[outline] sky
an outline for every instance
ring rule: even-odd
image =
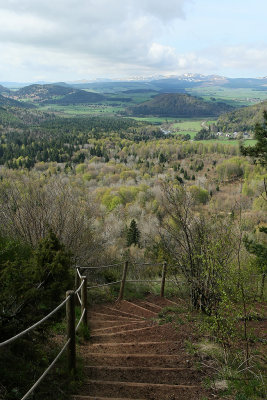
[[[186,73],[214,74],[230,77],[260,77],[267,76],[267,0],[53,0],[0,0],[0,81],[18,82],[91,80],[99,78],[120,79],[130,79],[162,75],[180,75]]]

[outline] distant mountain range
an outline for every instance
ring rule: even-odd
[[[182,75],[173,75],[165,76],[159,75],[147,77],[141,76],[137,76],[126,79],[102,79],[88,80],[84,79],[65,83],[61,82],[52,83],[53,85],[60,86],[66,86],[80,88],[80,89],[85,88],[95,87],[103,85],[109,87],[107,86],[114,83],[117,87],[123,84],[130,84],[130,83],[148,87],[155,86],[154,89],[162,90],[165,88],[172,88],[172,90],[179,88],[184,88],[203,86],[223,86],[231,88],[262,88],[262,90],[267,90],[267,76],[256,78],[232,78],[216,75],[208,75],[187,73]],[[27,84],[11,82],[0,82],[4,86],[10,88],[18,87],[17,88],[26,86]],[[41,82],[37,83],[45,86],[49,83]]]

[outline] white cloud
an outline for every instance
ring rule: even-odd
[[[57,0],[53,2],[48,0],[0,0],[0,80],[32,80],[37,76],[42,76],[48,80],[66,80],[95,77],[117,77],[140,74],[145,75],[164,73],[176,74],[190,72],[212,73],[216,71],[242,71],[255,69],[255,65],[261,70],[267,69],[267,45],[249,46],[239,44],[224,46],[220,43],[211,49],[208,48],[209,40],[198,42],[198,33],[197,18],[187,23],[189,5],[196,4],[196,0]],[[216,37],[210,30],[207,4],[213,0],[204,0],[206,21],[204,33],[210,37],[213,44]],[[186,37],[190,34],[191,40]],[[218,30],[222,30],[221,25]]]
[[[223,66],[228,68],[245,69],[255,68],[265,70],[265,75],[267,70],[267,46],[263,44],[261,46],[257,46],[253,45],[249,46],[231,46],[223,48],[222,50]]]
[[[8,54],[13,54],[17,52],[16,63],[24,66],[31,64],[38,69],[38,62],[41,71],[45,66],[48,60],[54,68],[63,66],[63,60],[67,61],[66,70],[72,65],[74,75],[77,64],[85,66],[78,68],[92,73],[93,67],[102,65],[102,70],[110,64],[111,67],[107,73],[114,69],[131,70],[143,64],[143,68],[150,67],[158,67],[174,63],[175,55],[175,50],[167,46],[157,44],[162,32],[168,30],[168,24],[185,17],[184,6],[192,0],[138,0],[59,0],[52,2],[45,0],[0,0],[0,46],[4,47]],[[6,56],[4,60],[7,64],[11,56]],[[0,72],[6,67],[2,65]],[[113,64],[118,66],[113,69]]]

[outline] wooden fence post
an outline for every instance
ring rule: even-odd
[[[126,279],[128,267],[128,262],[127,260],[124,264],[123,274],[122,277],[120,289],[118,300],[119,301],[121,301],[123,298],[124,294],[124,290]]]
[[[161,297],[164,297],[165,282],[166,278],[167,267],[167,263],[165,260],[163,263],[162,271],[162,275],[161,290]]]
[[[83,284],[82,288],[81,289],[81,312],[83,313],[84,309],[85,311],[83,318],[83,323],[87,328],[88,324],[87,317],[88,312],[87,307],[87,276],[82,276]]]
[[[66,297],[70,296],[69,297],[68,301],[66,303],[66,309],[67,331],[67,339],[71,339],[70,340],[68,347],[68,362],[69,370],[75,372],[76,370],[76,347],[75,318],[75,292],[73,291],[67,291],[66,293]]]

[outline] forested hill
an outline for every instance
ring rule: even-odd
[[[14,95],[19,98],[25,99],[26,98],[33,97],[31,98],[41,100],[45,100],[49,98],[53,98],[53,96],[63,96],[71,93],[76,90],[71,87],[61,86],[63,85],[47,84],[43,85],[37,84],[33,84],[19,89],[18,91],[14,92]]]
[[[4,108],[7,107],[27,108],[29,108],[33,107],[33,106],[26,103],[21,102],[8,97],[2,96],[0,93],[0,107]]]
[[[2,85],[0,85],[0,93],[4,93],[9,94],[10,92],[10,90]]]
[[[45,85],[36,84],[30,85],[22,88],[12,93],[10,97],[12,97],[15,99],[20,99],[29,101],[34,103],[49,104],[58,104],[62,105],[79,104],[85,104],[98,102],[104,99],[104,96],[94,93],[74,88],[63,83],[57,84],[43,84]]]
[[[131,108],[127,111],[133,115],[138,116],[151,115],[165,117],[204,117],[217,116],[223,113],[233,110],[233,107],[222,102],[207,102],[202,99],[186,94],[171,93],[167,94],[161,94],[146,102]]]
[[[250,132],[254,131],[255,125],[257,123],[263,123],[263,111],[266,110],[267,112],[267,101],[262,102],[255,105],[242,108],[220,116],[218,119],[217,124],[218,130],[226,132],[236,132],[234,131],[241,132],[248,131]]]

